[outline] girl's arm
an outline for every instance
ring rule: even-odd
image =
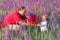
[[[37,26],[42,27],[45,25],[39,24],[37,24]]]

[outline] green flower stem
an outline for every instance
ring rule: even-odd
[[[38,29],[36,25],[35,24],[35,28],[36,32],[35,30],[36,34],[36,40],[38,40],[38,30],[37,32]]]

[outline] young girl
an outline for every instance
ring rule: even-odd
[[[42,15],[41,18],[42,18],[41,23],[36,26],[40,26],[42,32],[43,31],[47,31],[48,30],[47,26],[48,22],[47,17],[46,15]]]

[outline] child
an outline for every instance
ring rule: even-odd
[[[43,31],[47,31],[48,30],[47,26],[48,22],[47,17],[46,15],[42,15],[41,18],[42,18],[41,23],[36,26],[40,26],[42,32]]]

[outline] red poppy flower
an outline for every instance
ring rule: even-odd
[[[37,22],[39,18],[40,17],[36,15],[34,16],[32,17],[34,18],[30,18],[27,20],[29,24],[33,25],[34,26]]]

